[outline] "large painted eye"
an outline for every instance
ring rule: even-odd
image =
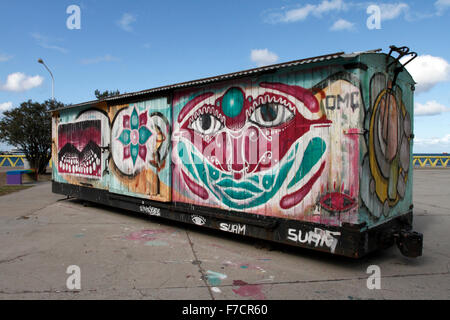
[[[214,116],[210,114],[203,114],[190,124],[190,128],[199,133],[205,135],[212,135],[216,133],[220,130],[222,129],[223,125],[221,121],[217,118]]]
[[[288,108],[283,105],[274,103],[266,103],[256,108],[250,117],[250,121],[251,121],[261,126],[266,127],[274,127],[279,125],[288,121],[294,117],[294,113],[289,110]]]

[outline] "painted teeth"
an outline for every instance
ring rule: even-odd
[[[91,150],[86,154],[84,155],[82,159],[78,159],[78,155],[64,154],[60,159],[58,163],[60,170],[67,173],[91,175],[96,173],[99,170],[101,162],[101,158]]]

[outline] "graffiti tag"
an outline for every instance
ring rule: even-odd
[[[315,228],[314,231],[305,232],[305,231],[294,229],[288,229],[288,235],[287,239],[291,241],[311,245],[324,247],[328,247],[333,254],[338,243],[338,239],[334,236],[340,236],[341,232],[335,232],[318,228]]]
[[[142,212],[151,216],[161,216],[159,208],[156,208],[151,206],[147,206],[141,205],[139,208],[141,212]]]
[[[191,217],[192,221],[194,224],[202,226],[203,225],[206,223],[206,219],[204,217],[197,215],[192,215]]]
[[[354,112],[359,106],[359,92],[354,92],[352,93],[347,93],[344,95],[336,94],[338,95],[327,95],[326,100],[326,108],[330,110],[341,109],[347,108],[351,107]]]
[[[234,224],[220,223],[220,230],[233,233],[245,235],[246,233],[246,225],[236,224]]]

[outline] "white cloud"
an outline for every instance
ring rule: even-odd
[[[354,28],[355,24],[344,19],[340,19],[336,21],[330,29],[332,31],[337,31],[350,30],[348,31],[354,30]]]
[[[65,48],[52,44],[54,42],[59,42],[63,40],[59,39],[52,39],[48,37],[38,33],[32,33],[31,36],[35,39],[39,46],[40,46],[46,49],[50,49],[58,51],[62,53],[66,53],[69,51]]]
[[[5,54],[0,53],[0,62],[5,62],[10,60],[11,58],[12,60],[12,56]]]
[[[128,32],[131,32],[133,29],[131,25],[133,23],[137,21],[136,16],[129,13],[124,13],[122,17],[117,23],[122,29]]]
[[[12,102],[7,102],[3,103],[0,103],[0,112],[3,112],[9,110],[11,107],[12,109]]]
[[[119,61],[119,59],[109,54],[104,55],[106,56],[102,56],[93,58],[89,58],[81,60],[81,64],[95,64],[103,62],[110,62]]]
[[[320,4],[316,6],[315,10],[313,10],[313,14],[320,16],[321,14],[326,13],[330,11],[340,11],[344,9],[345,8],[345,4],[343,0],[331,0],[329,1],[325,0],[320,3]]]
[[[440,137],[428,138],[415,138],[414,140],[414,144],[417,145],[439,145],[443,147],[446,146],[450,146],[450,134],[448,134],[444,136],[439,138]]]
[[[440,15],[442,15],[444,11],[450,8],[450,0],[439,0],[434,3],[436,4],[434,4],[437,10],[437,14]]]
[[[446,60],[442,58],[429,55],[423,55],[419,56],[406,66],[406,68],[413,78],[417,83],[416,89],[417,93],[429,91],[433,87],[438,83],[446,81],[450,79],[450,64]],[[406,58],[402,59],[401,62],[403,63],[409,59],[407,56]]]
[[[441,104],[434,100],[430,101],[429,101],[424,104],[418,103],[415,104],[414,113],[417,116],[428,116],[437,115],[446,112],[450,112],[450,108],[447,107]]]
[[[406,14],[409,10],[409,6],[407,4],[403,3],[397,3],[395,4],[380,4],[379,6],[381,10],[381,20],[392,20],[398,18],[402,13]]]
[[[287,23],[305,20],[311,14],[317,17],[320,17],[324,14],[332,11],[336,13],[345,10],[346,6],[343,0],[324,0],[317,5],[313,4],[307,4],[302,7],[290,10],[286,10],[283,12],[272,13],[267,16],[266,22],[274,23],[278,23],[282,22]]]
[[[251,52],[251,60],[259,67],[276,63],[277,62],[279,57],[275,54],[276,53],[270,52],[267,48],[265,49],[253,49]]]
[[[284,18],[282,15],[280,21],[283,22],[291,22],[300,21],[306,19],[313,10],[314,10],[315,6],[309,4],[304,7],[287,11],[284,15]]]
[[[25,73],[17,72],[8,75],[6,83],[4,85],[0,85],[0,89],[4,91],[20,92],[28,90],[40,86],[43,82],[43,78],[38,75],[34,76],[30,76],[23,74]]]

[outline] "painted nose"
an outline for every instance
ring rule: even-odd
[[[246,172],[249,172],[256,168],[259,162],[260,154],[261,150],[265,149],[260,140],[260,136],[258,132],[254,127],[250,127],[243,134],[238,137],[231,137],[231,168],[235,179],[241,179]]]
[[[243,138],[242,136],[238,138],[232,138],[231,148],[232,146],[231,155],[231,169],[233,173],[234,178],[238,180],[242,178],[243,176],[245,165],[246,159],[242,156],[245,151],[243,143]]]

